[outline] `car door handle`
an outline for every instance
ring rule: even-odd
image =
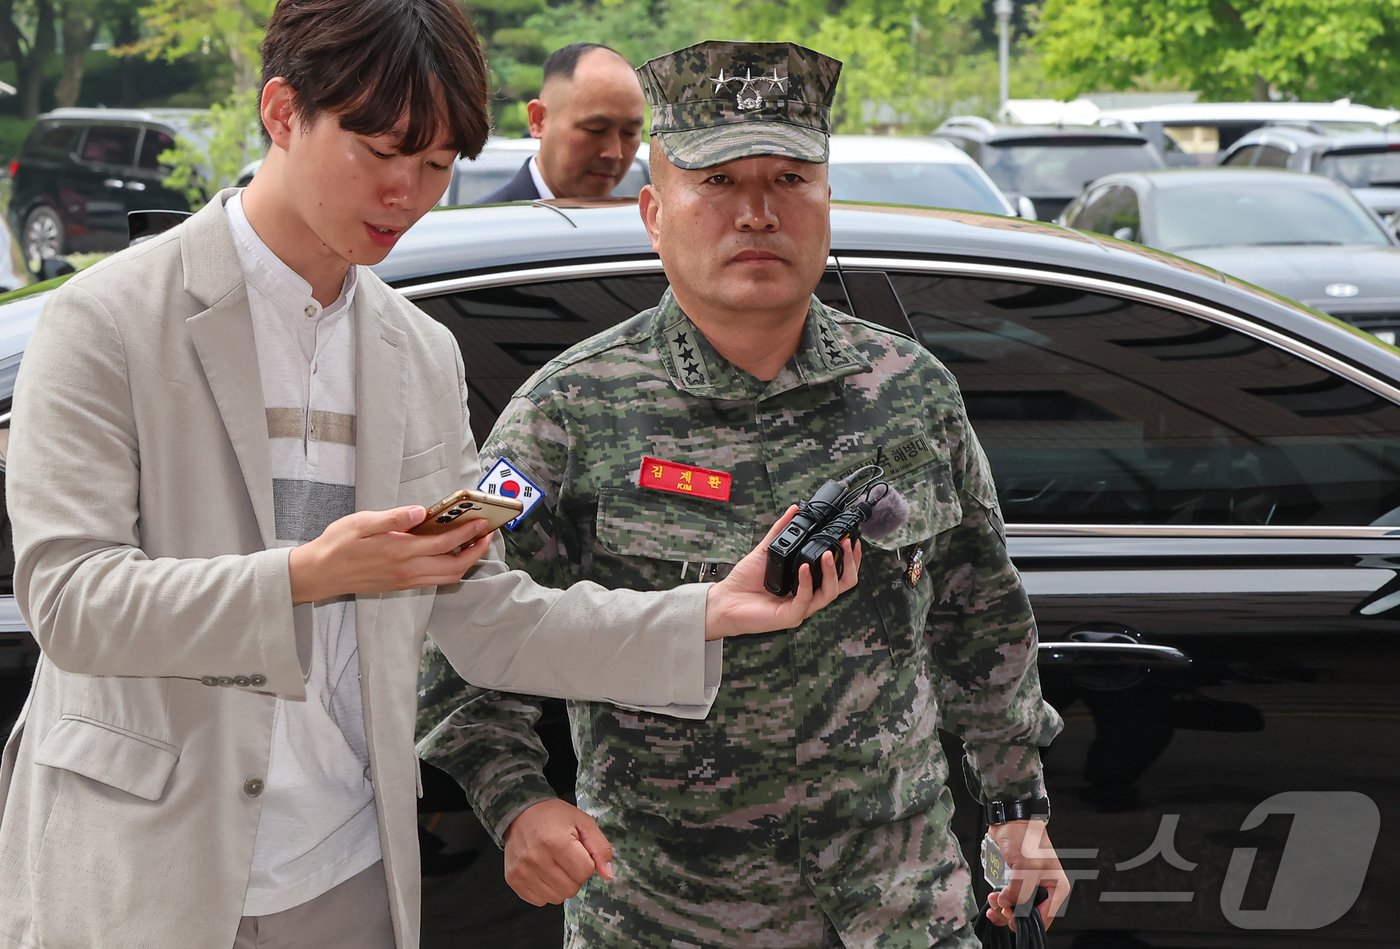
[[[145,183],[140,181],[129,181],[125,183],[126,189],[131,191],[142,192],[147,189]]]
[[[1058,641],[1038,643],[1038,664],[1043,667],[1114,666],[1182,668],[1191,665],[1191,659],[1179,649],[1169,646],[1113,641]]]
[[[109,178],[103,180],[103,186],[112,189],[122,189],[126,183],[120,179]]]

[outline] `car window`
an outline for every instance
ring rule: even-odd
[[[1161,167],[1162,162],[1147,144],[1134,144],[1111,140],[1068,138],[999,143],[985,147],[982,161],[984,168],[1004,192],[1030,195],[1073,195],[1098,178],[1110,173]]]
[[[1108,187],[1099,187],[1090,192],[1078,207],[1072,207],[1067,213],[1066,222],[1069,226],[1099,233],[1107,233],[1106,229],[1110,208],[1107,201],[1112,189]]]
[[[163,130],[147,127],[141,141],[140,152],[137,163],[139,167],[151,170],[159,170],[162,166],[158,159],[162,153],[174,147],[174,138]]]
[[[1400,145],[1374,149],[1348,149],[1324,153],[1317,158],[1315,170],[1350,187],[1400,187]]]
[[[942,207],[1002,214],[1007,213],[1007,208],[976,170],[966,165],[946,162],[842,162],[829,165],[828,171],[833,200],[843,200]]]
[[[1157,306],[1066,287],[914,273],[890,273],[919,339],[956,375],[976,430],[990,459],[1007,522],[1023,523],[1356,526],[1399,522],[1400,406],[1305,360],[1233,329]]]
[[[532,373],[569,347],[657,304],[667,285],[663,272],[650,270],[618,276],[515,283],[415,299],[415,304],[447,327],[457,339],[464,360],[472,428],[478,442],[483,441],[511,396]],[[818,299],[849,313],[849,301],[839,276],[829,270],[817,289]]]
[[[64,154],[72,149],[79,130],[76,126],[65,124],[55,124],[41,127],[36,133],[32,143],[33,150],[57,154]]]
[[[1254,246],[1323,244],[1342,245],[1388,245],[1392,242],[1384,230],[1346,191],[1329,185],[1325,190],[1300,187],[1283,187],[1281,181],[1231,183],[1158,188],[1150,198],[1156,233],[1153,245],[1172,252],[1204,247],[1250,245]]]
[[[84,161],[100,164],[131,165],[134,161],[140,129],[130,126],[96,125],[88,128],[80,150],[80,158]]]
[[[1247,145],[1231,153],[1221,164],[1228,166],[1253,166],[1262,147],[1257,145]]]
[[[1265,145],[1260,147],[1254,163],[1257,167],[1287,168],[1290,153],[1286,149]]]

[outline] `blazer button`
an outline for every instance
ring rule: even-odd
[[[230,686],[234,684],[234,681],[232,677],[222,676],[217,678],[217,684],[220,686]]]
[[[254,687],[260,687],[267,684],[266,676],[259,674],[255,674],[249,677],[249,684]]]
[[[235,676],[233,680],[234,685],[241,687],[248,687],[251,683],[251,679],[246,676]]]
[[[260,796],[264,789],[264,783],[262,779],[254,778],[249,778],[243,786],[243,791],[248,797],[253,798]]]
[[[216,677],[212,676],[203,676],[200,680],[203,685],[208,686],[214,686],[218,685],[218,681]]]

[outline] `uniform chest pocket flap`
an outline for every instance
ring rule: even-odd
[[[934,537],[959,523],[963,514],[952,479],[950,470],[946,465],[929,465],[891,480],[891,485],[907,505],[908,513],[893,531],[876,536],[866,533],[862,535],[868,545],[883,551],[898,551],[913,545],[927,546]],[[878,506],[877,513],[872,520],[879,521]]]
[[[752,537],[752,525],[738,525],[729,505],[636,487],[600,491],[596,528],[598,544],[606,550],[619,556],[656,561],[733,565],[750,551],[757,538]]]
[[[149,801],[159,800],[180,754],[179,747],[99,721],[77,715],[65,715],[48,733],[35,756],[36,763],[43,766],[65,770]]]

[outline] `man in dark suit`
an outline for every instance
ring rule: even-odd
[[[540,95],[527,104],[531,136],[540,140],[539,154],[532,156],[506,185],[478,200],[481,204],[555,197],[609,197],[630,168],[640,142],[644,103],[638,79],[629,63],[613,49],[595,43],[574,43],[553,52],[545,62]]]

